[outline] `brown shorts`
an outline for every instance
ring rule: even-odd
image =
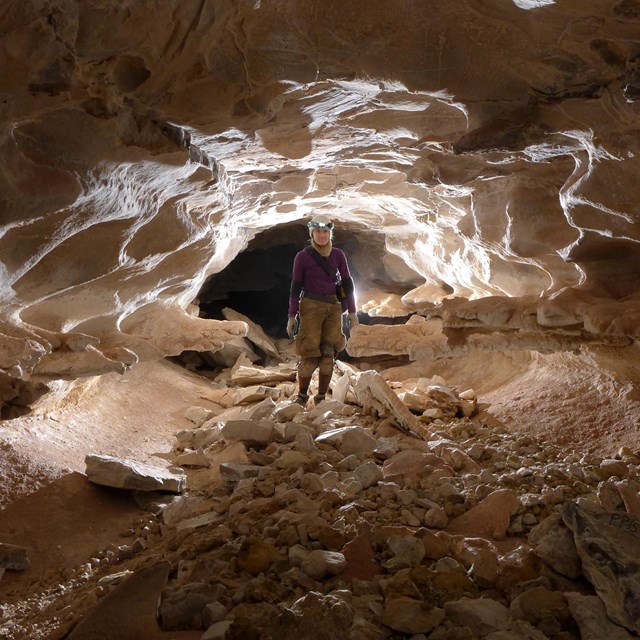
[[[334,356],[346,347],[346,338],[342,332],[341,321],[342,310],[340,303],[330,303],[303,297],[300,302],[299,314],[300,320],[300,327],[295,342],[296,354],[303,358],[312,358],[329,355],[321,349],[321,345],[326,345],[334,349]]]

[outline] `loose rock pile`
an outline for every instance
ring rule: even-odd
[[[367,640],[402,638],[441,640],[515,640],[631,638],[640,635],[640,577],[637,563],[640,528],[639,458],[628,450],[611,459],[568,453],[555,445],[512,435],[475,417],[474,394],[420,381],[388,386],[377,373],[343,369],[343,377],[334,384],[336,398],[305,409],[289,402],[290,385],[236,389],[243,397],[218,413],[192,406],[186,413],[195,426],[177,433],[170,469],[151,470],[88,456],[88,478],[109,485],[108,470],[114,468],[113,485],[133,489],[162,489],[165,493],[144,493],[152,515],[131,532],[132,543],[112,546],[78,569],[50,595],[49,628],[70,632],[69,640],[97,637],[108,618],[112,637],[144,633],[149,637],[192,637],[204,640],[240,638]],[[43,637],[28,632],[17,606],[3,621],[4,637]],[[131,614],[123,605],[134,589],[141,605]],[[161,595],[158,622],[150,623],[155,595]]]

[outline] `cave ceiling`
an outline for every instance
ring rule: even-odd
[[[190,310],[204,284],[248,248],[289,242],[308,217],[320,212],[332,218],[351,245],[361,307],[372,315],[435,314],[453,322],[482,322],[497,298],[508,298],[541,326],[578,326],[594,335],[637,336],[639,318],[640,241],[638,176],[640,172],[640,2],[636,0],[420,0],[232,0],[86,0],[7,0],[0,10],[0,183],[1,367],[9,377],[88,375],[121,370],[142,359],[158,358],[188,349],[214,350],[247,330],[241,322],[205,320]]]

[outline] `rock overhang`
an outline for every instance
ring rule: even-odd
[[[242,2],[176,8],[153,6],[154,30],[144,28],[150,6],[110,7],[95,3],[45,9],[12,3],[8,14],[16,27],[3,56],[17,67],[8,76],[3,126],[5,158],[4,299],[7,371],[22,377],[35,373],[42,357],[70,352],[113,371],[142,358],[162,357],[190,344],[182,335],[171,342],[171,324],[211,336],[202,346],[212,348],[227,335],[223,325],[206,324],[185,312],[207,279],[222,271],[256,239],[301,223],[316,211],[330,212],[349,238],[359,238],[368,262],[355,251],[354,264],[374,282],[371,261],[383,266],[389,286],[362,299],[372,315],[401,315],[404,309],[430,311],[450,298],[471,301],[492,296],[541,299],[538,316],[584,319],[591,332],[629,334],[636,307],[639,229],[635,210],[637,163],[636,51],[630,38],[638,19],[625,3],[520,5],[423,7],[404,2],[350,9],[334,1],[315,9],[304,3]],[[617,301],[615,318],[601,316],[607,300]],[[363,281],[361,292],[376,289]]]

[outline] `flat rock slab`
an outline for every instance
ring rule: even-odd
[[[172,493],[180,493],[185,489],[187,479],[185,474],[173,472],[165,467],[157,466],[130,461],[110,456],[89,454],[85,458],[87,479],[92,483],[116,488],[143,491],[162,491]]]
[[[169,562],[164,561],[143,568],[129,576],[111,592],[106,595],[78,624],[67,637],[67,640],[96,640],[100,638],[116,638],[120,640],[193,639],[201,637],[201,632],[183,631],[168,633],[162,631],[158,623],[157,616],[158,604],[162,590],[166,584],[171,567]]]
[[[638,565],[638,549],[637,524],[634,517],[629,514],[621,513],[602,514],[598,517],[590,514],[575,503],[567,503],[562,507],[561,512],[564,523],[573,533],[577,551],[581,559],[584,576],[593,584],[598,595],[603,602],[609,618],[617,624],[636,634],[640,633],[640,602],[637,596],[640,591],[640,571]]]

